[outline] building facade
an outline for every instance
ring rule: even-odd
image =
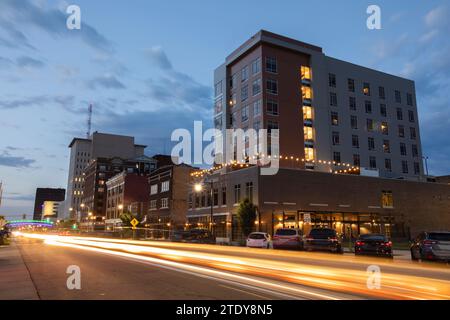
[[[362,234],[373,232],[386,234],[395,239],[410,239],[423,230],[450,230],[450,185],[446,183],[414,181],[329,173],[298,169],[283,168],[275,175],[260,175],[261,167],[254,166],[235,170],[223,168],[206,179],[213,182],[213,191],[214,226],[217,237],[230,241],[241,241],[242,237],[236,215],[238,203],[245,198],[249,198],[257,207],[258,214],[255,229],[273,234],[279,228],[301,228],[305,235],[314,227],[333,227],[344,239],[355,238]],[[199,194],[191,192],[187,220],[190,225],[201,227],[209,223],[210,209],[210,200],[207,193]]]
[[[144,151],[147,146],[135,144],[133,137],[94,132],[89,139],[79,138],[74,138],[69,145],[70,151],[69,173],[68,176],[67,197],[65,207],[65,217],[75,219],[80,216],[83,193],[83,189],[84,179],[83,172],[87,167],[92,159],[103,158],[110,158],[117,157],[125,159],[137,158],[144,155]]]
[[[351,165],[381,177],[420,180],[424,177],[415,90],[415,85],[413,81],[329,57],[323,53],[322,48],[262,30],[252,37],[227,57],[225,62],[215,70],[214,77],[215,92],[214,125],[225,136],[225,129],[279,129],[279,150],[269,146],[268,153],[282,156],[280,166],[331,172],[340,170]],[[225,149],[232,148],[233,141],[224,141]],[[256,150],[260,153],[265,150]]]
[[[65,197],[65,189],[57,188],[59,189],[51,188],[37,188],[36,191],[35,202],[34,207],[33,220],[41,220],[43,217],[43,212],[44,202],[47,201],[57,202],[64,201]]]

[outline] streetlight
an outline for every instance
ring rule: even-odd
[[[204,181],[205,183],[209,183],[210,185],[210,229],[212,236],[213,234],[213,181],[211,180],[208,182]],[[194,186],[194,190],[198,193],[203,191],[203,185],[200,183],[196,183]]]

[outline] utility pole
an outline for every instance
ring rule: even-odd
[[[87,130],[86,134],[88,140],[89,139],[91,134],[92,115],[92,104],[90,104],[88,110],[88,115],[87,126]]]

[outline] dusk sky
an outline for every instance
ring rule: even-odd
[[[0,179],[5,186],[0,214],[10,217],[16,214],[32,214],[36,187],[67,187],[69,144],[72,137],[85,137],[88,105],[93,104],[93,130],[135,136],[137,143],[148,145],[147,154],[171,153],[170,134],[174,128],[193,128],[193,120],[203,120],[208,128],[212,123],[212,94],[213,70],[222,63],[228,54],[261,28],[322,47],[326,55],[415,80],[423,151],[429,158],[430,175],[450,175],[450,105],[448,96],[450,91],[450,5],[448,1],[279,1],[217,1],[209,0],[175,1],[44,1],[0,0]],[[67,30],[65,9],[70,3],[81,7],[82,30]],[[366,9],[371,3],[381,7],[382,30],[369,30],[366,26]]]

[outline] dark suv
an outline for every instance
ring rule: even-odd
[[[341,242],[337,235],[336,230],[328,228],[316,228],[311,230],[309,234],[306,238],[304,244],[304,249],[309,251],[318,250],[329,251],[339,253],[343,253]]]
[[[355,255],[372,255],[383,256],[391,258],[393,257],[392,243],[388,237],[382,234],[364,234],[359,237],[355,243]]]
[[[412,243],[410,248],[412,260],[433,260],[450,261],[450,232],[421,232]]]

